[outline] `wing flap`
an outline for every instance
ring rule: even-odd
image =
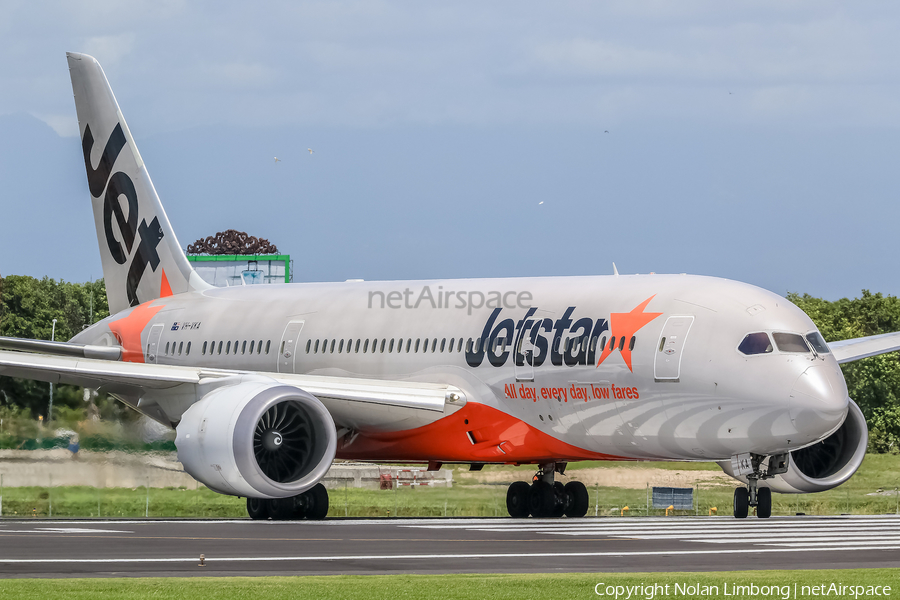
[[[201,380],[251,374],[265,376],[284,384],[297,386],[326,402],[330,400],[427,411],[444,412],[446,405],[463,406],[466,400],[462,391],[453,385],[416,382],[257,372],[124,362],[6,351],[0,350],[0,375],[96,388],[101,387],[127,388],[139,391],[164,390],[185,384],[199,384]]]

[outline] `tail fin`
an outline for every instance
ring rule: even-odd
[[[94,58],[85,54],[67,53],[86,168],[110,309],[112,313],[161,297],[210,287],[193,270],[178,242],[102,68]]]

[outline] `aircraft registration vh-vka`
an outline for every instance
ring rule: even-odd
[[[734,493],[734,517],[746,517],[751,506],[762,519],[771,515],[771,492],[806,493],[831,489],[849,479],[863,461],[868,435],[862,412],[850,398],[838,364],[900,349],[900,333],[827,344],[810,319],[787,299],[748,284],[698,275],[649,275],[294,284],[213,288],[196,275],[178,242],[102,68],[92,56],[69,53],[68,61],[111,315],[65,343],[3,338],[0,342],[0,374],[103,389],[141,413],[175,429],[178,457],[187,473],[215,491],[244,498],[253,519],[322,519],[328,511],[328,493],[320,482],[334,459],[439,464],[535,464],[534,480],[510,484],[506,502],[511,517],[583,517],[589,504],[583,483],[555,481],[572,460],[714,461],[743,484]]]

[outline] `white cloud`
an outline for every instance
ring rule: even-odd
[[[121,64],[134,49],[137,37],[136,32],[127,32],[122,34],[99,36],[86,38],[81,45],[81,52],[88,54],[96,58],[104,65],[108,67],[115,67]]]
[[[826,113],[831,123],[895,124],[900,71],[892,58],[900,52],[900,40],[895,35],[900,8],[883,2],[874,6],[829,2],[714,2],[710,0],[629,2],[492,3],[468,2],[445,4],[349,0],[273,1],[261,7],[242,4],[142,0],[124,5],[109,0],[57,2],[38,16],[30,4],[16,3],[4,43],[17,59],[0,64],[0,111],[57,115],[71,109],[61,52],[72,49],[92,53],[101,61],[127,114],[141,113],[155,129],[176,129],[204,123],[249,122],[369,125],[390,123],[579,124],[678,119],[719,122],[789,119],[795,126],[814,125]]]
[[[79,135],[79,129],[77,119],[73,110],[70,114],[40,114],[32,113],[32,116],[39,119],[48,125],[61,137],[75,137]]]

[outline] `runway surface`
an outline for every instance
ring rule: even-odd
[[[185,576],[428,573],[679,571],[900,567],[900,518],[892,516],[799,517],[737,520],[727,517],[536,519],[415,519],[254,522],[247,520],[156,520],[76,521],[0,520],[0,577],[143,576]],[[199,566],[200,553],[205,555],[205,566]]]

